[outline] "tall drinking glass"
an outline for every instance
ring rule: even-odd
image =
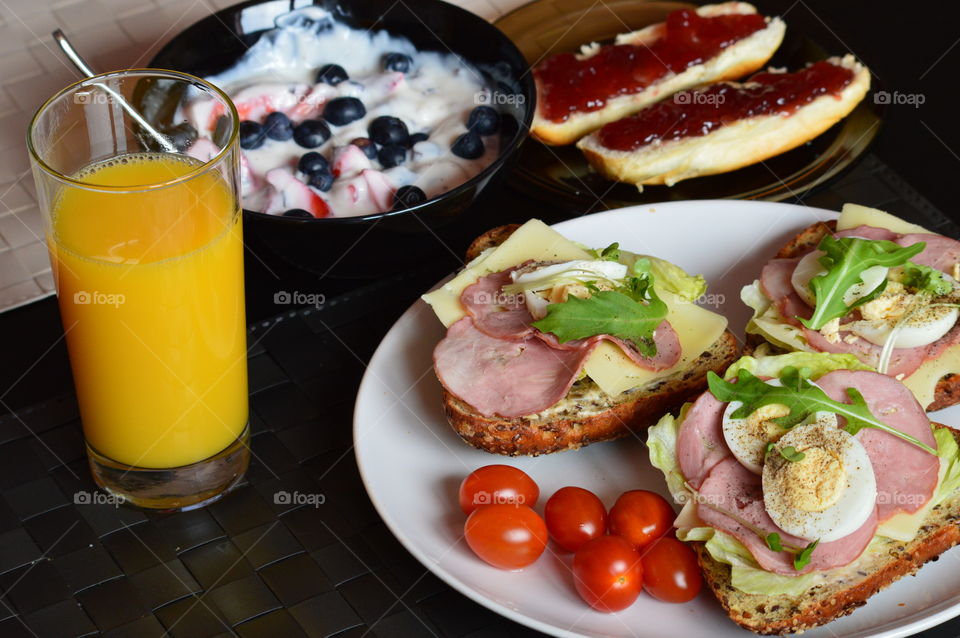
[[[202,80],[182,73],[148,69],[113,72],[86,79],[61,91],[42,106],[29,126],[28,142],[92,474],[100,487],[137,506],[160,509],[192,509],[217,499],[241,479],[249,460],[242,232],[239,193],[238,114],[226,94]]]

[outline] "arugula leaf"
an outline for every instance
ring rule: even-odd
[[[886,240],[868,240],[856,238],[837,238],[827,234],[818,245],[818,249],[825,253],[818,261],[828,271],[813,277],[809,282],[816,299],[816,306],[810,319],[799,319],[808,329],[819,330],[832,319],[843,317],[853,309],[871,300],[883,292],[886,282],[848,306],[844,300],[844,295],[852,286],[863,282],[861,276],[865,269],[875,266],[895,267],[902,265],[910,258],[923,251],[926,246],[924,241],[905,247]]]
[[[552,333],[562,342],[604,334],[609,334],[632,342],[643,356],[652,357],[657,353],[653,332],[667,315],[667,305],[654,294],[651,288],[648,292],[652,298],[648,304],[639,303],[631,294],[619,291],[600,291],[585,299],[570,296],[565,302],[547,305],[547,316],[531,325],[542,331]]]
[[[771,550],[777,552],[784,551],[781,541],[780,535],[776,532],[772,532],[765,537],[766,544]]]
[[[770,441],[768,441],[765,447],[765,449],[764,456],[768,455],[774,448],[775,446],[774,442]]]
[[[795,446],[786,446],[779,451],[782,457],[791,462],[799,462],[805,458],[805,454],[796,450]]]
[[[810,382],[797,367],[787,366],[780,373],[781,387],[769,385],[745,369],[739,371],[736,383],[727,382],[711,370],[708,374],[708,386],[714,397],[723,402],[739,401],[744,404],[731,414],[731,418],[746,418],[757,409],[766,405],[777,404],[785,405],[790,411],[787,415],[770,420],[785,428],[793,427],[815,412],[822,411],[833,413],[846,418],[844,430],[853,435],[865,427],[879,429],[902,439],[932,454],[937,452],[916,438],[888,425],[873,415],[861,393],[854,388],[847,388],[847,394],[853,403],[841,403],[832,399],[821,389]]]
[[[921,292],[926,292],[934,296],[940,296],[945,295],[953,291],[953,284],[945,277],[943,272],[931,267],[907,261],[904,265],[903,277],[900,282],[905,286]]]
[[[819,543],[819,538],[808,545],[801,551],[795,555],[793,563],[795,570],[799,571],[808,565],[811,559],[813,551]]]
[[[639,259],[633,266],[634,276],[628,277],[623,285],[614,290],[603,291],[587,282],[587,288],[593,293],[587,298],[569,296],[565,302],[547,305],[547,315],[532,325],[543,332],[553,333],[561,342],[590,337],[600,334],[607,334],[627,340],[634,344],[643,356],[652,357],[657,353],[653,332],[667,315],[667,305],[657,295],[654,289],[650,259]]]

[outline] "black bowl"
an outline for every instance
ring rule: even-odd
[[[310,219],[275,216],[244,209],[246,236],[259,240],[284,259],[301,268],[326,275],[363,277],[382,274],[426,257],[438,249],[437,234],[449,229],[480,193],[509,164],[528,132],[535,106],[534,84],[522,54],[504,34],[481,18],[457,6],[438,0],[419,0],[409,4],[392,0],[316,0],[312,3],[331,12],[337,20],[355,28],[386,31],[409,39],[419,49],[455,53],[478,68],[498,94],[498,106],[508,125],[501,128],[500,155],[491,165],[463,184],[424,203],[402,211],[355,217]],[[291,0],[255,0],[229,7],[203,19],[178,34],[154,57],[149,66],[177,70],[205,78],[229,68],[266,30],[273,27],[273,19],[305,4]]]

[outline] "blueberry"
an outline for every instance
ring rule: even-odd
[[[313,175],[322,172],[330,172],[330,166],[328,161],[318,152],[313,151],[303,154],[298,162],[298,170],[305,175]]]
[[[381,147],[377,156],[379,161],[384,168],[391,168],[403,164],[406,159],[406,149],[402,146],[398,144],[388,144]]]
[[[395,193],[393,201],[393,210],[395,211],[413,207],[427,201],[427,197],[423,190],[416,186],[410,185],[400,187]]]
[[[339,126],[346,125],[363,117],[366,115],[366,110],[363,104],[358,98],[352,97],[339,97],[329,101],[325,106],[323,113],[323,118],[332,124]]]
[[[370,122],[368,129],[368,136],[379,145],[394,144],[408,145],[409,133],[407,127],[401,119],[390,116],[379,116]]]
[[[278,111],[269,114],[266,118],[263,126],[266,136],[272,140],[281,141],[289,140],[293,136],[294,128],[289,118],[283,113]]]
[[[378,151],[377,145],[369,138],[355,138],[349,142],[350,144],[358,147],[368,159],[376,159]]]
[[[469,115],[467,125],[468,129],[482,135],[490,135],[494,133],[499,129],[500,119],[499,113],[490,106],[483,106],[474,108]]]
[[[334,86],[350,78],[343,67],[335,64],[327,64],[318,69],[315,80],[316,83],[325,83]]]
[[[452,153],[457,156],[466,159],[476,159],[480,157],[484,154],[484,145],[479,135],[473,131],[468,131],[456,139],[451,148]]]
[[[326,142],[330,137],[331,133],[329,127],[322,120],[306,120],[295,127],[293,134],[293,138],[298,145],[305,148],[315,148]]]
[[[327,171],[322,171],[310,175],[308,182],[309,185],[321,191],[329,191],[333,184],[334,178],[331,172]]]
[[[308,218],[313,218],[314,216],[310,213],[303,209],[296,208],[294,209],[290,209],[285,212],[281,215],[285,217]]]
[[[411,147],[420,142],[425,141],[429,138],[427,133],[420,132],[410,135],[408,142],[409,146]]]
[[[412,58],[406,54],[394,52],[386,55],[383,60],[384,70],[406,73],[410,70],[413,62]]]
[[[263,128],[259,123],[253,121],[245,120],[240,123],[239,128],[240,145],[242,149],[249,150],[257,149],[263,145],[265,138]]]
[[[196,140],[198,136],[197,130],[187,122],[183,122],[164,131],[170,140],[177,149],[182,152],[189,148]]]

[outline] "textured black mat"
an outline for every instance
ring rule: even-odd
[[[351,424],[354,396],[367,360],[391,324],[432,281],[423,271],[409,273],[328,301],[322,308],[291,312],[251,326],[249,368],[254,460],[243,487],[205,510],[165,516],[138,512],[105,502],[95,491],[86,466],[74,396],[58,396],[0,420],[0,638],[98,635],[131,638],[233,636],[245,638],[471,636],[539,636],[466,599],[439,581],[404,550],[381,522],[364,491],[352,453]],[[950,235],[960,236],[960,228],[906,186],[880,162],[870,157],[835,187],[809,197],[807,204],[836,209],[847,200],[878,206]],[[960,622],[954,621],[923,635],[941,638],[960,634]]]

